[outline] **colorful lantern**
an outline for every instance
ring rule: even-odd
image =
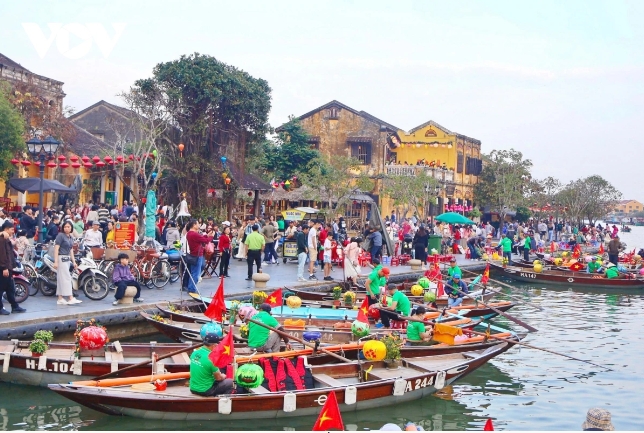
[[[534,271],[538,273],[541,273],[543,269],[543,265],[540,263],[535,263],[533,266]]]
[[[54,168],[58,165],[54,162],[52,161],[46,164],[46,166],[50,168]]]
[[[95,155],[92,159],[94,162],[94,163],[98,163],[101,160],[100,157],[99,157]]]
[[[91,163],[87,162],[83,164],[86,169],[91,169],[93,166],[93,164]]]
[[[117,160],[118,162],[122,162],[125,159],[123,155],[119,155],[118,157],[117,155]]]
[[[387,349],[384,343],[380,341],[376,340],[370,340],[365,343],[363,347],[363,353],[366,359],[370,361],[380,361],[385,358]]]
[[[156,179],[158,175],[157,172],[153,172],[151,175],[152,179]]]
[[[66,157],[63,155],[59,155],[58,158],[59,162],[60,160],[61,162],[66,160]]]
[[[84,156],[81,158],[84,163],[85,163],[89,162],[90,158],[86,155],[82,155]]]
[[[96,166],[99,167],[104,167],[106,165],[105,162],[98,160],[100,161],[96,162]]]
[[[430,280],[426,277],[422,277],[418,280],[417,284],[421,286],[424,290],[425,289],[429,288],[430,284]]]
[[[69,167],[69,164],[65,162],[61,162],[59,165],[60,167],[64,169],[65,168]]]
[[[422,287],[418,284],[416,284],[412,286],[410,290],[412,296],[421,296],[423,293],[423,287]]]
[[[182,157],[183,156],[182,151],[183,153],[184,147],[185,147],[183,143],[180,143],[178,146],[179,151],[180,153],[180,157]]]
[[[89,350],[95,350],[103,348],[108,339],[108,336],[106,332],[102,327],[94,326],[89,326],[84,328],[80,331],[79,340],[79,344],[81,348]]]
[[[222,178],[225,179],[229,176],[228,175],[226,172],[222,172]]]
[[[368,310],[368,313],[369,317],[370,317],[377,320],[379,317],[380,319],[380,311],[379,309],[374,307],[375,306],[370,306]]]
[[[292,309],[294,309],[298,308],[302,305],[302,301],[300,297],[296,296],[289,296],[286,301],[287,306]]]
[[[154,149],[151,155],[152,155],[152,157],[156,159],[158,155],[158,153],[156,149]]]
[[[253,194],[250,190],[248,193],[249,198],[250,197],[254,196],[253,195]]]
[[[436,299],[436,295],[434,291],[426,291],[423,297],[425,303],[430,303],[435,301]]]
[[[262,384],[264,380],[264,373],[262,368],[256,364],[248,363],[243,365],[238,368],[235,374],[235,382],[240,386],[244,388],[256,388]]]
[[[107,156],[104,158],[105,162],[109,163],[114,160],[113,159],[113,158],[110,157],[112,156],[107,155],[109,156]]]
[[[81,164],[77,162],[73,162],[71,165],[72,167],[76,169],[77,168],[81,167]]]
[[[231,179],[230,178],[226,178],[224,181],[227,186],[231,183]]]
[[[77,162],[79,159],[79,157],[75,155],[72,155],[70,158],[71,161],[73,162]]]
[[[365,336],[369,335],[370,331],[370,327],[368,323],[365,323],[358,320],[356,320],[352,322],[351,329],[353,335],[359,338],[365,337]]]
[[[11,162],[13,165],[17,165],[20,164],[20,161],[15,158],[14,157],[11,161]]]

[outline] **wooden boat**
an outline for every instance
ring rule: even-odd
[[[320,341],[324,343],[337,344],[349,343],[360,340],[350,331],[351,322],[347,321],[338,323],[321,320],[311,319],[312,325],[298,326],[289,326],[284,323],[289,318],[279,317],[275,317],[284,327],[286,332],[290,335],[297,338],[302,338],[304,332],[311,331],[321,332]],[[142,311],[140,314],[154,327],[160,332],[172,339],[178,342],[201,342],[200,331],[203,324],[201,323],[179,322],[172,319],[153,316]],[[481,323],[482,320],[475,321],[470,318],[446,317],[441,322],[452,326],[465,327],[473,327]],[[239,325],[235,325],[234,340],[241,343],[248,341],[239,334]],[[381,332],[390,332],[390,330],[385,330],[371,326],[372,335]]]
[[[644,288],[644,279],[636,278],[630,279],[624,278],[608,279],[600,276],[599,274],[593,275],[584,272],[562,271],[551,270],[538,273],[524,268],[514,267],[508,267],[504,268],[496,264],[491,263],[491,266],[509,278],[518,281],[534,283],[543,283],[556,285],[593,287],[598,288],[633,289],[640,289]]]
[[[262,387],[252,389],[249,394],[203,397],[191,394],[185,380],[169,381],[167,390],[163,392],[138,390],[128,386],[99,387],[69,384],[48,385],[51,390],[86,407],[111,415],[125,415],[149,419],[196,420],[207,420],[262,419],[312,415],[318,415],[328,393],[334,390],[342,412],[352,411],[385,406],[418,399],[432,394],[475,370],[512,347],[510,343],[502,343],[487,349],[451,354],[403,359],[401,367],[395,370],[387,369],[382,361],[376,362],[329,364],[309,367],[313,377],[314,387],[309,389],[271,392]]]
[[[167,304],[157,304],[156,307],[161,311],[163,316],[178,322],[200,323],[203,324],[212,321],[203,314],[205,308],[202,303],[182,304],[169,303]],[[446,311],[470,318],[482,317],[486,320],[495,317],[499,314],[492,309],[481,305],[462,305]],[[321,324],[326,321],[327,326],[338,320],[348,321],[349,317],[346,315],[340,319],[319,319],[305,318],[308,324]],[[503,312],[505,312],[516,305],[508,301],[495,302],[487,304]],[[280,309],[279,307],[274,310],[276,319],[280,317],[279,314]],[[289,309],[284,307],[284,318],[290,317],[288,314]],[[428,319],[434,319],[428,315]]]
[[[315,302],[330,301],[334,300],[328,292],[320,292],[300,290],[291,289],[291,291],[295,293],[295,295],[300,297],[304,302],[309,301],[317,301]],[[436,299],[437,306],[440,308],[447,306],[447,295]],[[356,304],[360,305],[367,293],[363,291],[359,291],[355,293],[357,294]],[[424,303],[423,297],[409,296],[409,293],[406,293],[412,302],[420,303]],[[495,294],[487,292],[483,297],[482,300],[487,303]],[[463,305],[470,305],[475,303],[475,301],[469,298],[464,298]],[[473,296],[479,296],[482,291],[474,291],[470,294]]]
[[[632,230],[632,228],[628,226],[624,226],[619,229],[623,232],[631,232]]]

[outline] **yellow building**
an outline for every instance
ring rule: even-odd
[[[644,211],[644,205],[636,200],[622,200],[616,205],[615,210],[618,212],[629,213],[640,212]]]
[[[388,137],[389,148],[385,170],[385,175],[415,175],[422,171],[437,179],[441,185],[438,208],[431,211],[432,215],[444,211],[446,206],[465,206],[469,207],[473,205],[473,187],[477,183],[482,167],[480,141],[452,131],[431,120],[407,132],[400,130]],[[383,213],[389,213],[389,209],[383,209]]]

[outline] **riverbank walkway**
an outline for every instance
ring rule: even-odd
[[[77,297],[83,303],[72,305],[56,305],[57,296],[46,297],[41,293],[31,296],[21,304],[28,312],[0,316],[0,329],[13,328],[25,325],[82,318],[86,319],[98,315],[154,308],[155,304],[190,299],[187,293],[180,290],[180,281],[173,284],[168,284],[162,289],[149,289],[144,286],[141,291],[142,303],[119,305],[113,306],[114,290],[104,300],[96,301],[87,298],[82,292],[78,292]],[[283,263],[278,264],[262,265],[262,271],[270,275],[270,280],[263,291],[270,294],[274,290],[281,287],[296,288],[323,286],[331,285],[334,281],[323,281],[323,273],[320,269],[316,274],[318,281],[297,282],[297,263]],[[224,279],[224,292],[226,297],[250,294],[254,290],[254,282],[245,280],[247,273],[247,264],[245,260],[241,262],[232,258],[229,270],[231,277]],[[221,280],[215,275],[211,278],[204,278],[198,287],[203,296],[213,296]],[[457,263],[460,267],[475,270],[484,269],[484,262],[465,259],[463,255],[457,255]],[[404,266],[387,266],[391,271],[390,278],[407,274],[412,278],[410,265]],[[335,265],[331,274],[336,282],[343,281],[343,269]],[[371,268],[365,266],[361,275],[367,276]],[[10,310],[11,306],[4,300],[5,309]],[[309,274],[305,269],[305,278]]]

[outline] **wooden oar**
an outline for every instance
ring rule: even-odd
[[[485,285],[480,283],[476,283],[475,286],[479,286],[485,289],[487,289],[487,293],[500,294],[501,294],[522,303],[539,310],[541,311],[545,310],[542,307],[538,306],[526,301],[521,300],[519,297],[507,294],[499,291],[489,290],[489,287],[485,286]]]
[[[497,280],[490,278],[488,278],[488,281],[491,281],[495,283],[496,284],[506,287],[510,289],[515,289],[515,287]],[[473,275],[480,275],[477,273],[473,272],[466,269],[462,269],[463,272],[466,272]],[[542,309],[543,308],[535,307],[536,308]]]
[[[570,359],[582,362],[612,371],[610,368],[584,360],[577,358],[573,357],[569,355],[538,347],[519,341],[508,340],[501,337],[497,337],[492,334],[488,335],[488,334],[471,330],[466,331],[470,333],[496,339],[512,344],[516,344],[524,346],[530,348],[547,352],[553,354],[569,358]],[[404,320],[419,322],[427,324],[432,324],[427,321],[411,317],[399,316]]]
[[[520,302],[524,303],[528,305],[541,311],[544,311],[543,307],[538,306],[523,300],[519,299],[519,298],[512,295],[504,294],[505,295]],[[516,288],[510,285],[494,279],[488,278],[488,281],[492,281],[496,284],[512,289]],[[467,272],[474,275],[479,275],[475,273],[467,270],[463,270],[461,271]],[[486,287],[480,283],[476,283],[482,287]],[[495,291],[491,291],[489,292],[493,292]],[[500,292],[496,292],[494,293],[498,293]]]
[[[150,359],[145,361],[129,366],[123,368],[94,378],[91,380],[98,380],[105,379],[136,368],[144,366],[152,362],[154,360]],[[159,356],[156,361],[162,360],[184,352],[201,347],[205,343],[198,343],[198,344],[172,352],[162,356]]]
[[[498,309],[487,304],[482,301],[477,299],[462,291],[451,286],[448,286],[450,290],[455,290],[462,295],[474,300],[479,303],[514,322],[518,324],[526,329],[531,332],[537,332],[537,329],[518,319]]]
[[[313,349],[318,350],[331,356],[344,362],[352,363],[353,361],[322,348],[304,341],[304,340],[294,336],[290,335],[287,333],[274,328],[261,322],[254,320],[250,318],[246,318],[245,320],[275,332],[284,338],[293,340]]]

